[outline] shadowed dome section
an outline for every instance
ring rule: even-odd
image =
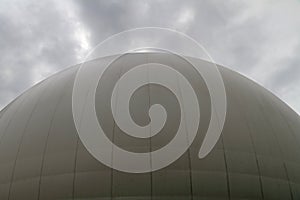
[[[201,116],[199,129],[195,139],[187,151],[177,160],[165,168],[149,173],[134,174],[121,172],[107,167],[93,157],[87,150],[79,138],[74,124],[72,112],[72,93],[75,76],[79,66],[74,66],[54,75],[31,88],[17,98],[0,112],[0,199],[140,199],[268,199],[300,199],[300,117],[288,106],[267,90],[250,80],[224,67],[218,66],[224,81],[227,95],[227,115],[221,137],[212,151],[203,160],[197,157],[209,123],[211,101],[208,89],[203,79],[182,61],[167,53],[152,51],[150,48],[151,53],[128,53],[108,71],[107,85],[119,77],[127,66],[155,61],[182,70],[182,74],[190,81],[198,96]],[[100,82],[95,96],[97,118],[105,127],[107,137],[118,146],[133,152],[148,152],[160,148],[172,140],[174,132],[178,129],[178,121],[181,114],[175,96],[166,88],[149,84],[138,89],[130,101],[131,118],[141,126],[149,123],[148,108],[154,104],[164,105],[169,117],[163,130],[154,137],[146,139],[137,139],[127,135],[118,128],[102,100],[108,88]],[[89,61],[88,64],[101,67],[105,62],[112,61],[116,56],[112,56]],[[193,59],[203,68],[207,67],[207,61]]]

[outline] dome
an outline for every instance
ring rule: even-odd
[[[150,123],[149,110],[151,106],[159,104],[164,107],[167,118],[162,129],[157,134],[147,138],[134,137],[124,133],[114,120],[114,115],[111,110],[110,99],[114,85],[123,74],[135,66],[147,63],[160,63],[174,68],[190,82],[197,96],[201,115],[197,132],[189,147],[175,160],[167,165],[156,170],[138,173],[131,173],[116,169],[98,160],[89,150],[80,138],[73,116],[72,98],[75,79],[80,65],[71,67],[50,77],[29,89],[4,108],[0,113],[0,199],[106,199],[237,199],[300,199],[300,118],[290,107],[264,88],[239,74],[221,66],[217,66],[223,78],[227,100],[227,110],[225,122],[221,135],[213,149],[204,158],[199,158],[198,153],[207,132],[212,114],[210,92],[204,79],[192,69],[184,59],[164,52],[137,52],[123,55],[121,57],[111,56],[88,61],[87,65],[101,67],[106,63],[111,62],[96,88],[95,99],[95,110],[96,116],[106,135],[118,148],[139,154],[159,150],[174,139],[174,134],[179,127],[182,112],[179,107],[180,103],[172,91],[157,84],[147,84],[137,89],[130,98],[129,105],[130,116],[135,123],[142,127]],[[204,69],[208,67],[208,62],[190,57]],[[135,165],[140,163],[127,163],[124,159],[122,164]]]

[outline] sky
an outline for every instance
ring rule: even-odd
[[[65,1],[57,0],[48,1],[16,0],[0,0],[0,109],[30,87],[53,74],[73,65],[82,62],[87,54],[98,44],[109,36],[128,29],[148,26],[168,28],[183,32],[195,39],[205,48],[216,63],[225,66],[246,76],[268,89],[289,105],[299,114],[300,110],[300,0],[229,0],[225,1],[217,0],[177,0],[112,0],[108,1],[84,0]]]

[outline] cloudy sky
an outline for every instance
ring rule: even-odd
[[[204,46],[216,62],[241,73],[254,80],[270,90],[300,113],[300,1],[294,0],[239,0],[233,1],[209,0],[205,1],[197,0],[189,1],[159,0],[97,1],[93,0],[63,1],[1,0],[0,11],[0,109],[29,87],[58,71],[82,61],[88,52],[96,45],[111,35],[127,29],[148,26],[171,28],[188,34]]]

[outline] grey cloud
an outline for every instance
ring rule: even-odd
[[[300,23],[297,19],[297,4],[292,1],[279,0],[271,4],[255,1],[239,1],[231,0],[222,2],[217,0],[207,1],[199,1],[195,0],[187,1],[159,0],[147,1],[143,0],[135,1],[90,1],[76,0],[72,1],[40,1],[36,2],[30,1],[26,3],[7,1],[9,5],[7,9],[0,8],[0,71],[0,79],[1,83],[0,90],[0,106],[6,104],[16,95],[33,84],[36,79],[36,73],[43,77],[50,75],[56,71],[81,61],[79,58],[90,50],[82,48],[79,39],[74,36],[79,31],[88,34],[87,41],[90,49],[111,35],[127,29],[148,26],[155,26],[175,29],[186,33],[194,38],[204,46],[217,63],[229,66],[235,70],[251,77],[278,94],[282,99],[284,92],[293,86],[299,78],[299,59],[295,49],[291,49],[295,54],[287,56],[283,54],[279,56],[270,54],[274,49],[288,49],[293,47],[287,45],[295,38],[300,42],[297,36],[300,30]],[[274,72],[273,65],[277,65],[279,70]],[[265,72],[271,72],[267,75],[261,75]],[[300,105],[293,101],[292,105]],[[287,11],[284,13],[278,12],[282,10]]]
[[[295,58],[297,59],[291,58],[288,60],[281,65],[283,67],[279,69],[279,70],[272,78],[269,82],[269,84],[273,89],[274,90],[278,90],[283,89],[290,86],[295,84],[300,83],[300,58]]]
[[[267,81],[266,86],[268,87],[276,94],[282,99],[294,108],[300,113],[300,106],[299,102],[300,98],[300,59],[299,55],[300,49],[300,44],[298,44],[298,45],[291,54],[291,55],[285,58],[282,62],[278,63],[278,70],[269,78],[271,79]]]
[[[17,2],[10,2],[7,7],[8,11],[0,10],[0,20],[1,24],[0,33],[2,39],[0,40],[1,48],[0,53],[1,57],[0,62],[1,72],[0,79],[1,83],[0,90],[0,104],[3,106],[14,97],[19,94],[34,83],[35,75],[34,71],[39,71],[40,66],[48,67],[52,73],[75,62],[75,54],[74,50],[77,44],[72,37],[72,28],[65,18],[64,13],[61,13],[53,2],[46,2],[22,4]],[[11,12],[12,9],[16,12]]]
[[[82,1],[78,0],[80,1],[76,1],[78,6],[79,14],[84,25],[92,34],[90,40],[93,45],[95,45],[103,40],[110,35],[118,32],[123,30],[127,28],[128,21],[127,20],[129,14],[130,16],[130,10],[126,9],[128,6],[126,1]]]

